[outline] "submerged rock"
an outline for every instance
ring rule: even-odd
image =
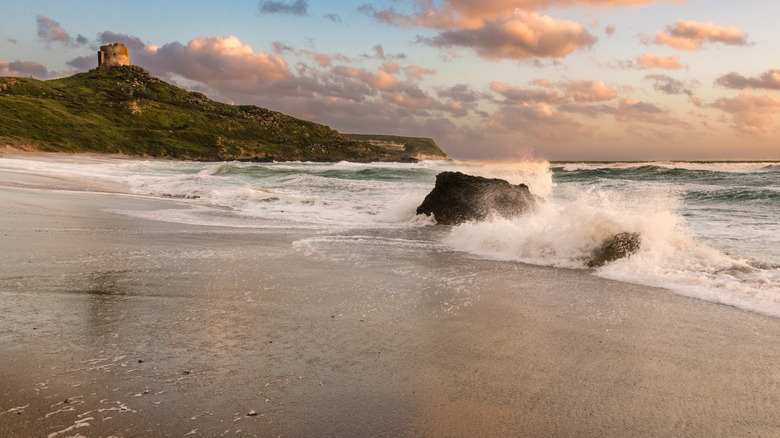
[[[513,185],[504,180],[467,175],[460,172],[443,172],[437,175],[435,186],[417,209],[417,214],[433,215],[438,224],[453,225],[472,220],[484,220],[493,214],[506,218],[511,218],[536,209],[536,201],[525,184]]]
[[[594,253],[592,258],[586,265],[593,268],[602,266],[607,263],[622,258],[627,257],[636,252],[640,246],[640,235],[636,233],[622,232],[604,241],[600,247]]]

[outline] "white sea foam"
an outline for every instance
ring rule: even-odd
[[[641,234],[644,240],[653,239],[665,230],[679,230],[681,226],[679,217],[672,212],[679,200],[672,196],[663,196],[657,193],[629,194],[615,190],[600,189],[586,189],[578,193],[567,193],[564,198],[553,197],[543,200],[535,212],[513,219],[496,219],[485,222],[471,222],[454,227],[447,241],[452,247],[491,258],[570,268],[582,268],[595,249],[606,239],[620,232],[636,232]]]
[[[674,181],[651,177],[652,171],[638,179],[629,174],[596,178],[574,172],[600,169],[633,170],[648,166],[669,169],[727,172],[739,178],[777,169],[777,163],[681,163],[675,162],[554,164],[573,178],[556,182],[548,162],[425,162],[414,164],[386,163],[201,163],[93,157],[75,158],[22,157],[0,159],[0,169],[10,172],[43,174],[58,178],[119,185],[131,194],[167,199],[178,205],[152,211],[125,211],[120,213],[143,218],[190,224],[242,228],[302,228],[326,231],[362,228],[424,227],[431,224],[431,218],[415,215],[416,208],[432,187],[437,173],[447,170],[523,183],[541,200],[537,212],[511,220],[503,219],[454,226],[441,244],[484,258],[559,267],[585,269],[586,261],[603,240],[619,232],[636,232],[641,234],[641,248],[636,254],[594,270],[595,276],[667,288],[690,296],[780,316],[780,244],[778,208],[766,199],[731,205],[729,199],[712,198],[692,206],[689,193],[720,193],[706,181],[677,174]],[[349,239],[350,244],[372,246],[392,242],[379,239]],[[770,183],[760,186],[770,197],[779,187]],[[323,240],[307,244],[332,245]]]
[[[586,262],[604,240],[619,232],[638,232],[641,236],[641,249],[631,257],[613,262],[595,271],[598,276],[622,281],[667,288],[685,295],[739,307],[780,317],[780,264],[762,262],[722,251],[709,246],[696,235],[681,214],[682,200],[678,190],[653,184],[634,184],[630,187],[570,184],[540,204],[537,212],[510,220],[504,219],[463,224],[453,228],[445,242],[453,248],[487,258],[560,267],[586,269]]]
[[[654,166],[666,169],[676,169],[742,173],[757,172],[762,172],[769,168],[779,165],[777,162],[737,162],[733,161],[715,162],[691,162],[669,161],[654,161],[650,162],[596,162],[564,163],[560,165],[564,171],[571,172],[582,170],[611,169],[632,169],[649,166]]]

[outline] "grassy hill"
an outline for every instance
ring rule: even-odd
[[[236,106],[212,101],[205,96],[176,87],[151,76],[140,67],[130,66],[101,71],[91,71],[64,78],[45,81],[13,77],[0,77],[0,145],[33,148],[42,151],[112,153],[140,156],[201,160],[308,161],[403,161],[416,159],[417,151],[386,147],[346,136],[325,126],[254,106]],[[440,156],[447,158],[439,148]]]

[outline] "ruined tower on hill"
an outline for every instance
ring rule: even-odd
[[[99,52],[97,52],[98,58],[98,70],[104,70],[116,66],[130,66],[128,48],[122,43],[117,41],[117,43],[101,46]]]

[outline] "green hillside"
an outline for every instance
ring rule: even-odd
[[[213,101],[201,94],[178,88],[153,77],[139,67],[129,66],[100,71],[95,70],[59,79],[45,81],[13,77],[0,77],[0,145],[31,148],[43,151],[111,153],[139,156],[201,160],[308,161],[404,161],[413,159],[419,154],[410,150],[385,147],[345,136],[325,126],[254,106],[234,106]]]

